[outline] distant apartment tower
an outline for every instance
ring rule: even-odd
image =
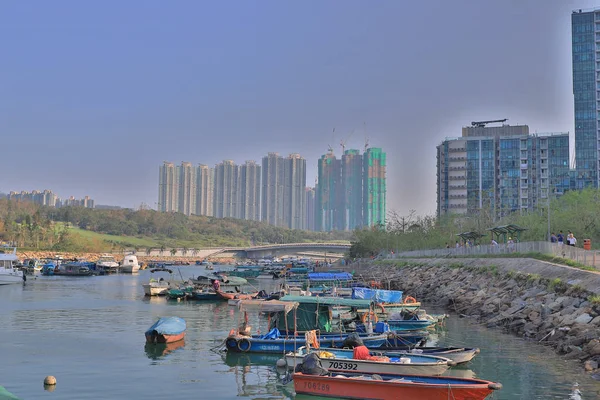
[[[332,151],[330,151],[321,157],[318,162],[318,182],[316,186],[316,213],[315,222],[316,230],[329,232],[335,230],[343,230],[343,225],[342,218],[344,206],[343,191],[341,183],[341,162],[337,159]]]
[[[283,179],[284,189],[283,199],[284,207],[284,216],[285,226],[291,229],[305,229],[305,199],[306,177],[306,160],[296,153],[292,153],[284,161],[284,175]]]
[[[214,169],[202,164],[197,167],[196,174],[196,209],[195,214],[205,216],[213,216],[214,185]]]
[[[586,187],[599,187],[600,149],[600,52],[600,9],[583,12],[581,9],[572,12],[572,57],[575,130],[575,167],[576,171],[574,185],[577,190]]]
[[[18,192],[11,191],[8,195],[9,199],[17,201],[29,201],[44,206],[53,207],[72,206],[76,207],[95,208],[95,201],[88,196],[86,196],[82,199],[76,199],[73,195],[63,201],[55,194],[50,190],[38,191],[37,189],[30,192],[24,191]]]
[[[196,168],[189,162],[183,162],[179,167],[178,192],[179,190],[178,198],[179,202],[177,211],[188,216],[194,214],[196,211],[196,197],[197,193],[196,188],[197,181],[196,174]]]
[[[438,215],[476,213],[483,209],[499,217],[514,211],[532,210],[539,204],[545,204],[550,196],[560,196],[569,186],[569,142],[568,133],[529,135],[528,125],[486,127],[482,124],[473,123],[473,127],[464,127],[461,138],[448,138],[437,147],[437,191]]]
[[[386,221],[386,153],[380,148],[368,148],[363,155],[363,226],[372,226],[385,225]]]
[[[285,226],[284,211],[284,159],[277,153],[271,152],[266,156],[262,158],[262,206],[261,214],[262,220],[272,225],[279,226]]]
[[[343,193],[343,208],[341,217],[343,230],[352,230],[363,225],[363,158],[359,151],[354,149],[350,149],[345,151],[341,159],[341,181]]]
[[[238,171],[237,165],[231,160],[225,160],[215,166],[214,201],[213,199],[214,216],[220,218],[239,218],[236,214],[236,207],[238,203],[237,197],[238,195],[237,179]]]
[[[261,166],[254,161],[246,161],[243,165],[239,166],[238,182],[239,192],[239,209],[237,218],[251,220],[259,221],[261,209],[260,208],[261,178]]]
[[[168,162],[164,162],[164,164],[159,167],[159,187],[158,206],[158,210],[164,212],[177,212],[179,207],[179,191],[178,168],[172,163]]]
[[[314,231],[315,229],[315,188],[306,187],[305,190],[305,218],[304,229]]]

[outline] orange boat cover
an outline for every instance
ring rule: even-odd
[[[369,350],[367,347],[363,345],[364,346],[358,346],[353,349],[353,358],[357,360],[367,360],[370,356]]]

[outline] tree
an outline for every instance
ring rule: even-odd
[[[176,252],[177,254],[177,249],[175,248],[171,248],[170,250],[170,254],[173,256],[175,256]]]

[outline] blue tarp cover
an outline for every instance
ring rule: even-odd
[[[172,335],[179,334],[186,330],[186,323],[184,319],[177,317],[162,317],[145,332],[148,334],[155,330],[159,334],[163,334]]]
[[[259,337],[261,339],[276,339],[280,337],[280,331],[276,328],[272,328],[268,333],[264,335]]]
[[[356,287],[352,289],[352,299],[359,299],[372,300],[379,303],[400,303],[402,300],[402,291],[385,290],[377,289],[373,289],[361,287]]]
[[[345,272],[339,272],[337,273],[308,273],[308,279],[312,281],[321,281],[342,280],[352,280],[352,274]]]

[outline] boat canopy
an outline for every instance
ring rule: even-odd
[[[352,280],[353,278],[351,273],[347,272],[339,272],[335,273],[331,272],[315,272],[313,273],[308,273],[308,279],[311,281],[324,281],[347,280]]]
[[[259,300],[243,300],[238,303],[238,308],[243,312],[249,311],[266,312],[283,312],[288,313],[299,306],[299,303],[295,302],[272,300],[265,301]]]
[[[375,289],[360,287],[353,287],[352,290],[352,299],[367,299],[372,300],[379,303],[401,303],[403,291],[387,290]]]
[[[154,269],[150,270],[151,273],[160,272],[167,272],[171,274],[173,273],[173,271],[169,269],[163,268],[156,268],[158,269]]]
[[[311,296],[300,296],[286,295],[279,300],[286,302],[296,302],[302,304],[315,304],[327,306],[333,306],[337,305],[355,307],[364,308],[368,308],[372,305],[372,300],[366,299],[353,299],[337,297]]]
[[[175,335],[181,333],[186,330],[186,324],[185,320],[179,317],[162,317],[146,331],[146,334],[151,334],[153,330],[160,334]]]

